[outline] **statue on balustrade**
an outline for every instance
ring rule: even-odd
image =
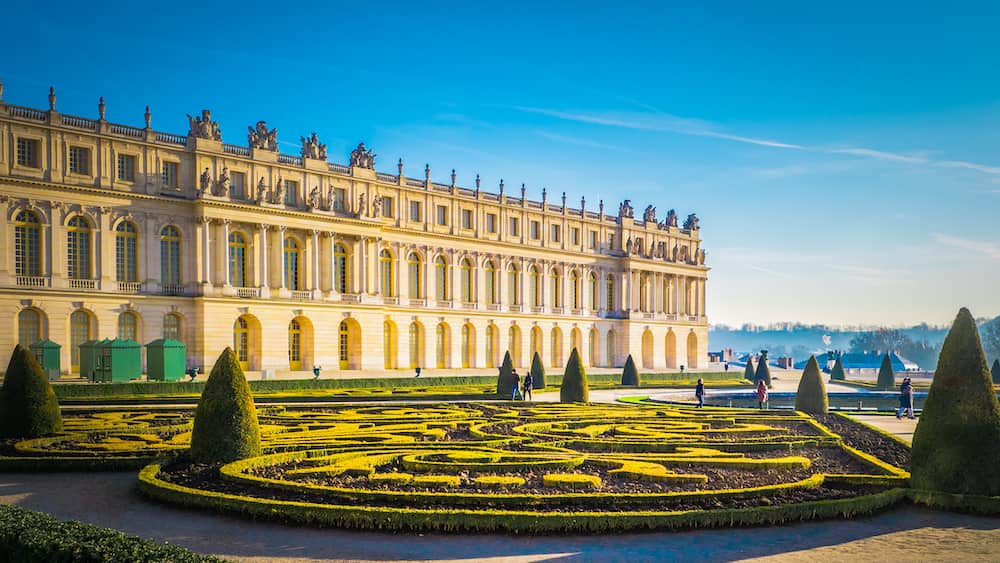
[[[256,123],[255,127],[248,126],[248,136],[249,146],[253,148],[278,152],[276,136],[278,131],[277,128],[269,130],[266,125],[266,121],[261,120]]]
[[[364,143],[362,141],[352,152],[350,156],[350,166],[358,167],[361,168],[374,169],[375,165],[375,159],[377,155],[371,150],[366,148]]]
[[[284,183],[280,175],[274,186],[272,192],[272,199],[271,203],[275,204],[279,204],[283,203],[284,195]]]
[[[311,210],[315,209],[319,207],[319,199],[320,191],[318,186],[315,186],[310,192],[307,201],[307,209]]]
[[[705,264],[706,256],[706,250],[704,249],[699,249],[697,253],[697,259],[696,261],[698,265],[703,265]]]
[[[633,208],[631,204],[629,199],[625,199],[620,205],[619,212],[619,217],[626,218],[633,218],[634,214]]]
[[[676,262],[678,261],[679,251],[679,245],[675,244],[672,250],[671,257],[671,261]]]
[[[259,204],[265,201],[266,197],[266,188],[265,181],[263,176],[261,176],[257,185],[256,192],[256,196],[255,201]]]
[[[316,132],[313,132],[309,138],[304,137],[300,137],[302,145],[301,154],[302,158],[307,158],[323,160],[327,160],[327,148],[326,144],[320,143]]]
[[[665,220],[661,226],[665,231],[671,227],[677,228],[678,224],[678,220],[676,212],[674,209],[670,209],[668,212]]]
[[[383,202],[383,196],[376,194],[373,199],[372,203],[372,207],[371,216],[374,218],[379,218],[381,214]]]
[[[222,197],[226,197],[229,195],[230,185],[231,181],[229,176],[228,169],[225,165],[221,172],[218,182],[219,195]]]
[[[625,248],[626,252],[628,255],[632,254],[633,245],[633,241],[630,237],[626,242]]]
[[[199,187],[197,195],[198,199],[199,198],[203,197],[206,192],[208,192],[211,186],[212,182],[211,174],[209,172],[209,168],[206,167],[203,172],[200,176],[199,181]]]
[[[686,230],[699,230],[699,218],[693,213],[688,215],[683,228]]]
[[[649,223],[656,224],[656,210],[654,206],[650,205],[646,207],[643,216],[643,221]]]
[[[688,263],[689,259],[689,250],[687,246],[680,246],[679,251],[677,258],[677,261],[684,263]]]
[[[333,209],[334,205],[335,193],[335,187],[331,184],[327,190],[327,196],[325,202],[325,209],[329,211]]]
[[[207,109],[203,109],[200,117],[195,117],[187,114],[189,121],[189,137],[195,137],[221,141],[221,130],[217,122],[211,120],[211,112]]]
[[[358,202],[358,207],[356,213],[359,218],[367,215],[367,194],[363,192],[359,195]]]

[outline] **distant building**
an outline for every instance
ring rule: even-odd
[[[884,352],[878,351],[854,353],[856,352],[841,353],[840,357],[846,374],[876,374],[880,368]],[[920,366],[895,352],[890,352],[890,359],[894,372],[911,371],[920,371]],[[804,369],[807,359],[794,364],[796,369]]]

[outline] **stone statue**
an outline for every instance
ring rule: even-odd
[[[221,130],[216,121],[212,121],[210,109],[203,109],[200,117],[195,117],[187,114],[189,121],[189,137],[195,137],[221,141]]]
[[[327,195],[325,205],[326,205],[325,210],[333,210],[335,194],[335,189],[333,185],[330,185],[327,190]]]
[[[278,131],[277,128],[269,130],[266,125],[266,121],[261,120],[256,123],[255,127],[248,126],[248,141],[251,148],[266,150],[277,152],[278,150],[276,136]]]
[[[226,198],[229,194],[230,186],[231,181],[229,176],[228,169],[225,165],[222,170],[218,181],[219,191],[219,195]]]
[[[626,247],[625,249],[627,254],[631,254],[632,252],[633,246],[633,242],[631,238],[629,238],[626,242]]]
[[[706,250],[704,249],[699,249],[699,250],[697,254],[697,264],[701,265],[705,265],[706,255]]]
[[[256,198],[256,202],[259,204],[265,201],[266,193],[266,188],[265,181],[263,176],[261,176],[257,185]]]
[[[281,177],[279,177],[272,191],[272,204],[282,204],[284,197],[284,183]]]
[[[197,195],[200,198],[210,189],[212,180],[211,176],[209,172],[209,168],[206,167],[203,172],[200,176],[199,181],[199,189]]]
[[[375,159],[377,155],[371,150],[366,150],[365,144],[362,141],[352,152],[350,156],[350,166],[355,166],[361,168],[374,169],[375,165]]]
[[[693,213],[688,216],[683,227],[686,230],[699,230],[699,218]]]
[[[302,158],[309,158],[323,160],[327,160],[327,148],[325,144],[319,142],[316,132],[313,132],[309,138],[304,137],[300,137],[302,145],[301,154]]]
[[[678,261],[679,247],[680,246],[676,245],[673,248],[671,257],[671,261],[676,262]]]
[[[367,194],[363,192],[359,195],[358,202],[358,207],[356,212],[358,217],[364,217],[367,213]]]
[[[643,218],[644,222],[656,224],[656,211],[654,206],[648,205],[644,211]]]
[[[319,207],[319,199],[320,191],[318,186],[315,186],[311,191],[308,197],[307,204],[307,208],[310,210],[315,209]]]
[[[383,199],[381,195],[375,195],[373,199],[372,204],[371,216],[375,218],[379,218],[382,210]]]
[[[689,257],[689,249],[685,244],[684,246],[680,246],[677,261],[684,263],[688,263]]]
[[[626,218],[633,218],[634,214],[632,206],[629,199],[625,199],[620,205],[619,212],[619,217]]]

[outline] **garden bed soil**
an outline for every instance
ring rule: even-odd
[[[911,449],[904,444],[892,438],[878,432],[858,422],[836,414],[828,414],[824,415],[815,415],[816,419],[832,431],[841,436],[845,444],[874,456],[899,468],[909,471],[911,460]]]

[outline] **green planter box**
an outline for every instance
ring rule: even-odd
[[[61,372],[60,345],[50,340],[44,339],[31,344],[29,347],[38,362],[50,380],[59,378]]]
[[[101,341],[95,340],[89,340],[80,344],[79,349],[79,375],[92,381],[97,381],[98,373],[98,364],[100,356],[99,348]]]
[[[141,360],[141,345],[135,341],[118,339],[104,340],[99,345],[100,358],[97,372],[98,376],[97,381],[106,382],[123,382],[140,378],[142,373]]]
[[[185,377],[186,355],[186,347],[184,343],[171,339],[157,339],[146,344],[147,354],[147,380],[166,381],[177,381]]]

